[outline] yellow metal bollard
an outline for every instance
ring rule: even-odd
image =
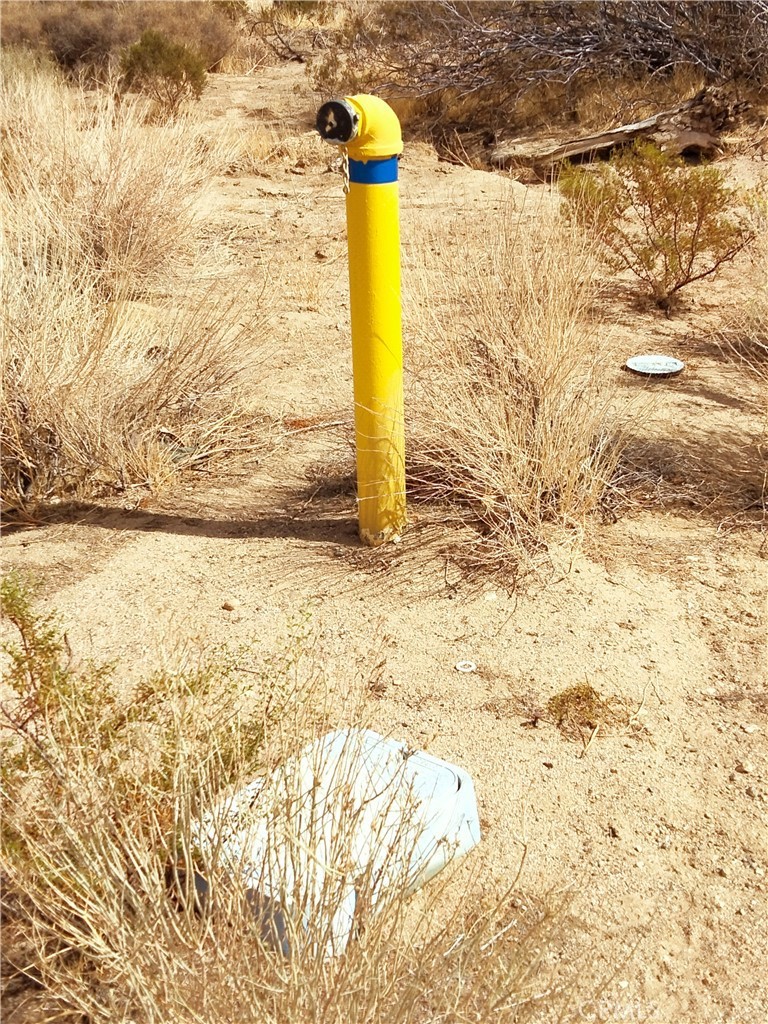
[[[361,95],[324,103],[317,115],[317,129],[323,137],[344,147],[349,160],[349,187],[346,204],[347,216],[358,488],[359,534],[364,543],[376,546],[401,534],[406,516],[405,487],[400,250],[398,198],[398,156],[403,148],[400,124],[393,110],[377,96]]]

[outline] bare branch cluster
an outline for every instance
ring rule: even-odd
[[[426,3],[383,4],[378,23],[355,39],[356,47],[365,49],[393,86],[419,96],[449,88],[463,94],[491,88],[503,97],[514,98],[543,83],[569,84],[578,78],[645,73],[664,77],[683,64],[695,68],[711,81],[741,79],[756,83],[766,77],[765,55],[768,50],[768,0],[691,0],[677,3],[666,0],[602,0],[598,2],[556,2],[546,0],[506,3],[476,3],[436,0]]]

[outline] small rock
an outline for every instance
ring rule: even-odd
[[[221,608],[226,611],[234,611],[240,607],[241,603],[240,601],[234,598],[225,600],[222,604]]]
[[[748,786],[745,790],[746,795],[753,799],[757,797],[757,792],[753,786]]]
[[[739,726],[743,732],[747,734],[752,734],[759,731],[759,726],[755,724],[751,723],[743,723]]]
[[[754,772],[754,766],[751,762],[747,761],[738,762],[735,767],[735,771],[741,774],[750,774]]]
[[[722,865],[717,868],[717,874],[722,877],[728,877],[729,873],[727,867]]]
[[[718,690],[714,687],[708,687],[701,691],[703,695],[710,696],[717,696]]]
[[[490,602],[496,601],[498,596],[496,592],[492,591],[484,593],[484,600]]]

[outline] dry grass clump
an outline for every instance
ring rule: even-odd
[[[16,290],[30,280],[66,276],[93,282],[106,296],[146,289],[169,276],[169,271],[188,265],[193,248],[194,206],[202,184],[212,172],[201,151],[198,129],[186,122],[143,125],[141,107],[127,101],[122,103],[109,90],[86,90],[68,87],[53,70],[16,58],[4,67],[1,97],[6,119],[2,150],[2,204],[5,249],[11,266],[4,279]]]
[[[195,251],[193,207],[213,166],[196,145],[196,130],[183,123],[145,126],[131,105],[118,107],[110,94],[69,89],[48,69],[23,64],[7,68],[2,90],[8,125],[3,139],[0,202],[3,220],[3,347],[2,444],[4,508],[25,508],[42,499],[61,495],[94,496],[137,484],[157,488],[181,469],[246,442],[234,390],[246,362],[255,367],[253,334],[260,335],[259,322],[250,324],[248,339],[233,300],[224,305],[207,294],[184,310],[163,297],[154,308],[137,304],[132,298],[173,281],[176,269],[190,269]]]
[[[185,314],[167,302],[155,307],[124,301],[107,302],[76,279],[62,276],[30,282],[25,293],[7,294],[5,313],[8,337],[3,363],[2,477],[4,509],[30,510],[48,499],[98,497],[140,486],[156,493],[182,470],[263,443],[252,436],[238,396],[243,380],[256,369],[247,331],[239,325],[239,309],[234,304],[202,299]]]
[[[217,1024],[233,1020],[266,1024],[430,1024],[435,1021],[575,1020],[579,988],[561,953],[564,923],[512,890],[490,904],[478,893],[452,890],[455,910],[449,911],[448,893],[433,883],[408,902],[406,879],[389,856],[383,862],[392,882],[389,897],[367,905],[378,883],[369,873],[350,875],[356,811],[343,802],[347,777],[338,777],[338,825],[317,892],[302,874],[280,893],[280,904],[313,908],[303,923],[290,915],[285,922],[291,956],[278,951],[277,921],[257,889],[248,900],[217,811],[243,784],[283,762],[318,724],[301,635],[295,634],[283,659],[259,671],[253,651],[234,660],[221,653],[205,666],[160,674],[121,699],[113,670],[74,665],[57,621],[36,615],[18,578],[2,581],[2,604],[19,642],[5,645],[9,697],[2,704],[0,723],[4,735],[2,857],[6,909],[4,947],[14,986],[38,1019],[82,1015],[94,1024]],[[268,802],[269,833],[290,864],[316,864],[319,814],[299,809],[289,786],[282,801]],[[357,930],[340,956],[327,957],[328,927],[351,883],[355,883]],[[195,824],[209,810],[214,816],[210,842],[198,842]],[[257,784],[251,790],[257,814],[262,811]],[[194,889],[195,872],[209,887]]]
[[[241,76],[250,75],[267,66],[279,63],[279,59],[267,45],[263,39],[249,32],[240,32],[233,47],[222,59],[219,63],[217,69],[220,73]]]
[[[719,340],[721,348],[729,360],[733,362],[759,383],[768,384],[768,201],[763,194],[763,199],[753,204],[750,211],[753,233],[753,240],[750,251],[754,271],[749,294],[746,300],[730,318]],[[764,415],[768,415],[764,401],[759,406]]]
[[[621,453],[620,432],[611,407],[606,364],[601,359],[600,323],[595,320],[595,263],[591,246],[554,213],[543,208],[529,221],[503,205],[501,211],[458,222],[432,240],[433,252],[419,292],[420,309],[410,329],[419,336],[422,359],[410,397],[411,434],[409,444],[410,487],[414,498],[442,504],[445,518],[474,526],[492,543],[471,548],[481,560],[545,548],[547,526],[580,527],[588,514],[600,506]]]
[[[257,125],[252,128],[226,127],[216,130],[209,144],[222,173],[241,175],[262,175],[266,165],[281,161],[292,168],[303,168],[317,166],[329,167],[335,155],[315,131],[289,134],[270,125]]]
[[[316,53],[335,49],[338,42],[338,30],[345,34],[351,21],[354,25],[376,6],[365,1],[361,4],[358,0],[342,3],[329,2],[325,0],[277,0],[277,2],[251,4],[251,13],[245,19],[249,34],[258,38],[278,62],[296,60],[306,63]]]

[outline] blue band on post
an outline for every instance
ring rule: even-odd
[[[349,159],[349,179],[351,183],[368,184],[379,184],[392,183],[398,181],[398,159],[395,155],[381,160],[370,160],[366,162]]]

